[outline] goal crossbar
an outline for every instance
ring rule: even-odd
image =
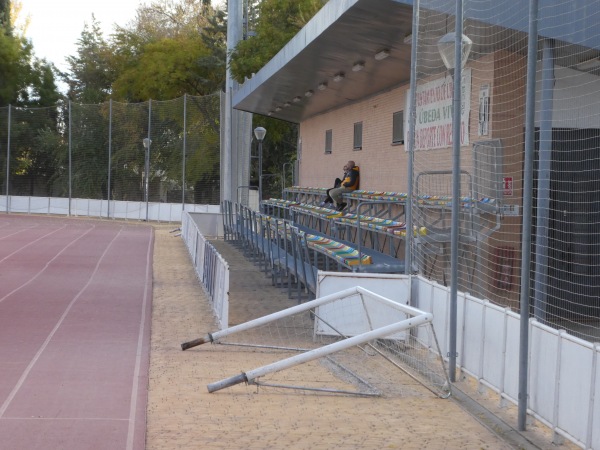
[[[261,326],[278,319],[305,311],[309,311],[319,306],[354,295],[364,295],[400,311],[412,316],[418,316],[426,313],[413,307],[395,302],[380,295],[372,292],[360,286],[355,286],[311,301],[251,320],[222,330],[207,334],[201,337],[181,344],[182,351],[193,347],[207,343],[211,343],[227,336]]]

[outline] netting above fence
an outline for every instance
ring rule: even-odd
[[[600,201],[600,77],[600,32],[594,20],[598,7],[585,2],[553,1],[551,7],[540,1],[537,69],[528,65],[529,25],[528,2],[463,0],[463,34],[473,42],[462,72],[461,87],[460,197],[459,289],[514,309],[519,309],[521,288],[522,242],[529,223],[523,223],[525,199],[531,198],[533,209],[531,244],[532,255],[530,292],[533,315],[542,322],[562,327],[585,339],[597,339],[600,316]],[[422,0],[417,36],[414,177],[413,191],[437,196],[437,200],[414,210],[415,225],[432,231],[415,247],[415,262],[426,277],[449,286],[451,270],[450,257],[451,203],[439,199],[452,197],[451,177],[455,167],[452,150],[454,70],[445,68],[438,41],[455,31],[455,1]],[[526,109],[528,104],[535,105],[535,148],[532,198],[526,190]],[[534,94],[527,91],[528,74],[536,79]]]
[[[135,104],[108,102],[96,105],[87,105],[70,103],[53,107],[29,109],[10,107],[0,108],[0,189],[1,195],[77,198],[107,200],[202,204],[218,204],[220,200],[220,94],[202,97],[186,96],[170,101],[151,101]]]

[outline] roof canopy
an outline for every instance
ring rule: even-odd
[[[408,82],[410,75],[410,61],[411,45],[404,42],[405,37],[411,33],[412,21],[412,3],[388,0],[356,0],[352,1],[329,1],[319,12],[258,74],[246,81],[234,95],[234,108],[297,123],[311,116],[362,98],[394,86]],[[383,51],[378,58],[389,55],[383,59],[376,59],[376,54]]]
[[[254,76],[246,81],[233,95],[233,108],[297,123],[313,116],[407,83],[410,79],[410,70],[412,19],[412,0],[330,0],[290,42]],[[593,19],[600,14],[600,3],[587,0],[572,0],[572,4],[580,4],[586,7],[576,8],[563,0],[546,0],[557,8],[542,8],[539,27],[540,34],[562,42],[555,56],[557,65],[576,67],[581,61],[600,55],[597,33],[588,33],[597,26]],[[500,42],[514,51],[526,54],[528,17],[528,0],[515,0],[512,4],[513,12],[510,16],[503,11],[495,11],[506,6],[494,0],[481,0],[481,7],[465,14],[465,29],[478,22],[494,29],[485,40],[475,40],[472,54],[484,54],[495,49]],[[420,55],[437,51],[436,42],[441,37],[430,31],[419,46]],[[426,70],[431,74],[445,70],[441,58],[429,58]],[[453,11],[454,0],[428,1],[441,11]],[[452,16],[446,15],[449,27],[453,27]],[[550,13],[565,8],[569,11],[559,14]],[[556,26],[557,20],[563,20],[562,26]],[[484,19],[484,13],[493,19]],[[564,22],[567,13],[570,21]]]

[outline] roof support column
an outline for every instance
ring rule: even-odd
[[[226,82],[224,124],[223,142],[221,144],[221,200],[237,201],[237,177],[233,177],[233,154],[235,150],[233,146],[233,135],[235,131],[232,125],[232,95],[239,85],[232,77],[230,69],[230,55],[242,37],[242,17],[243,13],[241,0],[228,0],[227,51],[227,63]]]
[[[552,133],[553,95],[555,79],[554,74],[554,40],[545,39],[543,43],[542,76],[542,85],[539,118],[540,116],[538,182],[536,231],[535,246],[536,256],[535,260],[534,317],[541,322],[545,324],[546,316],[546,299],[548,278],[548,238],[550,203],[550,186],[552,155]]]

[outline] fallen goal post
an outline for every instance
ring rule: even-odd
[[[450,396],[450,383],[433,328],[431,314],[386,298],[359,286],[356,286],[231,327],[204,335],[200,338],[181,344],[182,350],[208,343],[260,349],[262,362],[266,353],[273,360],[261,366],[209,384],[207,388],[210,393],[243,383],[264,387],[272,387],[357,395],[384,395],[388,392],[397,392],[399,386],[409,384],[398,377],[399,372],[418,382],[436,395],[443,398]],[[332,379],[335,387],[331,388],[320,386],[327,377],[313,375],[323,369],[335,375]],[[285,373],[291,369],[307,363],[314,364],[311,368],[286,380]],[[297,380],[303,380],[305,384],[298,386]],[[337,376],[343,383],[334,382]],[[292,378],[296,384],[288,384]]]

